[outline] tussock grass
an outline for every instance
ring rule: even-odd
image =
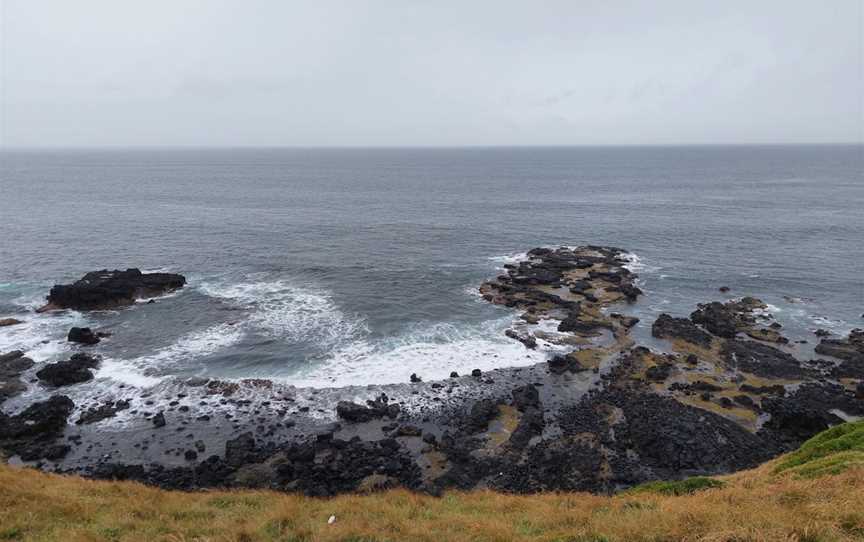
[[[687,541],[722,542],[763,541],[864,541],[864,465],[852,462],[840,471],[828,470],[821,475],[802,476],[794,469],[859,449],[830,442],[858,431],[848,427],[806,444],[800,451],[752,470],[728,476],[670,483],[674,490],[645,489],[609,497],[580,493],[551,493],[528,496],[507,495],[490,491],[452,492],[437,498],[396,490],[369,495],[346,495],[326,500],[264,491],[169,492],[129,482],[101,482],[0,466],[0,540],[69,541],[341,541],[546,541],[550,542]],[[331,514],[337,521],[328,525]]]
[[[660,493],[666,495],[684,495],[694,493],[698,491],[724,486],[722,481],[713,478],[705,477],[692,477],[683,480],[675,481],[658,481],[641,484],[627,491],[628,493],[635,494],[649,492]]]

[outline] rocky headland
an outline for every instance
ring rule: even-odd
[[[472,373],[439,381],[424,381],[421,375],[404,384],[309,390],[265,380],[222,381],[195,377],[161,386],[158,399],[153,389],[94,404],[73,405],[63,389],[91,379],[98,364],[98,332],[79,330],[69,334],[89,349],[57,363],[36,364],[21,351],[0,356],[0,402],[20,394],[30,385],[49,387],[55,395],[14,414],[0,413],[0,450],[14,461],[50,470],[111,479],[132,479],[171,488],[260,487],[322,495],[400,486],[436,494],[447,488],[492,488],[503,491],[580,490],[611,492],[646,481],[727,472],[751,467],[796,446],[819,431],[864,414],[864,332],[855,329],[845,338],[821,336],[816,359],[804,359],[760,300],[752,298],[697,304],[690,316],[659,314],[650,329],[663,348],[639,346],[631,335],[637,321],[626,308],[643,296],[627,252],[614,247],[533,248],[524,261],[506,266],[503,273],[478,288],[486,301],[511,308],[518,317],[506,335],[529,349],[552,344],[559,353],[534,366]],[[89,273],[76,284],[52,287],[45,309],[95,310],[122,306],[184,286],[183,276],[126,271]],[[121,414],[127,423],[106,432],[99,423]]]

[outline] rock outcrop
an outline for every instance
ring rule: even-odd
[[[167,273],[143,273],[138,269],[131,268],[124,271],[117,270],[111,271],[105,270],[91,272],[72,284],[56,285],[51,289],[47,299],[47,304],[40,308],[39,312],[61,309],[88,310],[102,310],[131,305],[137,300],[155,297],[183,287],[187,281],[182,275]]]

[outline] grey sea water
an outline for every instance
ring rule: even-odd
[[[730,286],[729,296],[754,295],[766,300],[789,334],[809,334],[818,327],[842,333],[864,322],[864,146],[819,146],[424,149],[276,149],[3,151],[0,155],[0,317],[19,317],[25,324],[0,329],[0,352],[21,347],[40,363],[67,357],[71,349],[64,339],[70,325],[89,325],[114,333],[93,350],[106,358],[92,386],[151,385],[175,376],[266,377],[301,385],[324,386],[405,381],[413,371],[427,378],[444,377],[451,371],[533,363],[544,359],[545,351],[530,352],[502,335],[516,314],[483,302],[475,292],[480,283],[533,246],[545,245],[608,244],[631,250],[647,296],[626,311],[643,318],[635,337],[650,344],[650,324],[660,311],[685,316],[699,302],[727,298],[716,289]],[[153,304],[102,313],[33,314],[52,284],[73,281],[89,270],[126,267],[181,272],[189,279],[188,287]],[[28,394],[46,393],[34,385]]]

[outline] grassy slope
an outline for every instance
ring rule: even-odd
[[[720,485],[700,479],[682,483],[649,484],[612,497],[573,493],[514,496],[485,491],[449,493],[440,499],[399,491],[321,499],[258,491],[167,492],[133,483],[98,482],[0,466],[0,540],[163,540],[170,541],[213,540],[296,540],[349,541],[424,540],[439,542],[453,540],[637,541],[695,540],[714,541],[774,540],[827,541],[864,540],[864,422],[840,426],[815,437],[798,451],[756,469],[720,478]],[[327,520],[333,514],[337,520],[330,526]]]

